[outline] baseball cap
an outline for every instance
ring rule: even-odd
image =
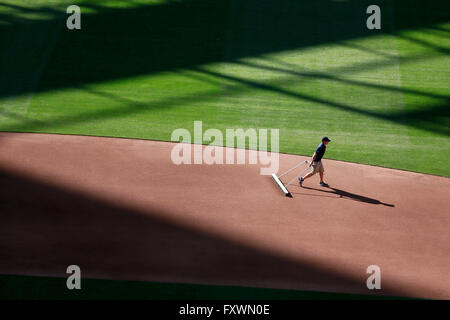
[[[331,140],[327,137],[326,136],[322,138],[322,141],[326,141],[330,142]]]

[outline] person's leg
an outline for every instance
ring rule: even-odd
[[[299,183],[301,187],[303,182],[304,181],[309,178],[313,176],[317,171],[317,165],[312,164],[311,171],[303,177],[300,177],[299,179]]]
[[[302,176],[302,181],[303,181],[311,177],[317,173],[317,164],[313,163],[311,167],[311,170],[308,174],[303,177]]]
[[[313,170],[303,177],[302,179],[305,180],[311,177],[315,174],[314,169]]]
[[[324,167],[322,163],[321,164],[319,169],[320,181],[320,185],[326,187],[328,187],[328,184],[326,182],[325,183],[323,178],[324,176]]]

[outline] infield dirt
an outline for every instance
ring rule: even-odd
[[[174,165],[169,157],[174,143],[139,140],[44,134],[0,133],[0,273],[55,276],[66,276],[67,265],[80,265],[83,277],[92,278],[229,285],[390,295],[430,298],[450,298],[449,258],[450,246],[450,206],[448,202],[450,183],[448,178],[324,159],[326,179],[331,188],[318,187],[318,177],[309,178],[301,189],[298,185],[288,187],[294,198],[285,198],[270,177],[260,175],[258,165]],[[369,291],[366,286],[366,267],[377,264],[381,269],[381,290]],[[280,173],[308,157],[280,154]]]

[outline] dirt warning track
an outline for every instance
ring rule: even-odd
[[[285,198],[269,176],[261,176],[257,165],[174,165],[170,159],[173,143],[138,140],[42,134],[0,133],[0,274],[15,274],[64,276],[68,265],[75,264],[80,266],[85,277],[93,278],[230,285],[375,294],[450,299],[450,278],[448,274],[450,263],[450,206],[448,202],[450,182],[447,178],[330,160],[324,160],[329,188],[318,187],[318,178],[314,177],[304,183],[305,188],[290,186],[293,199]],[[374,292],[366,288],[367,268],[370,264],[381,267],[381,290]],[[280,155],[280,173],[307,157]]]

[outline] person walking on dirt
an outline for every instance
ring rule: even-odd
[[[331,141],[328,137],[323,137],[322,139],[322,143],[318,145],[318,146],[312,158],[312,160],[309,166],[312,167],[311,171],[306,175],[304,177],[300,177],[299,179],[299,183],[301,187],[304,181],[319,172],[320,178],[320,184],[318,185],[325,187],[329,187],[329,186],[323,179],[324,171],[324,167],[321,161],[325,153],[327,144]]]

